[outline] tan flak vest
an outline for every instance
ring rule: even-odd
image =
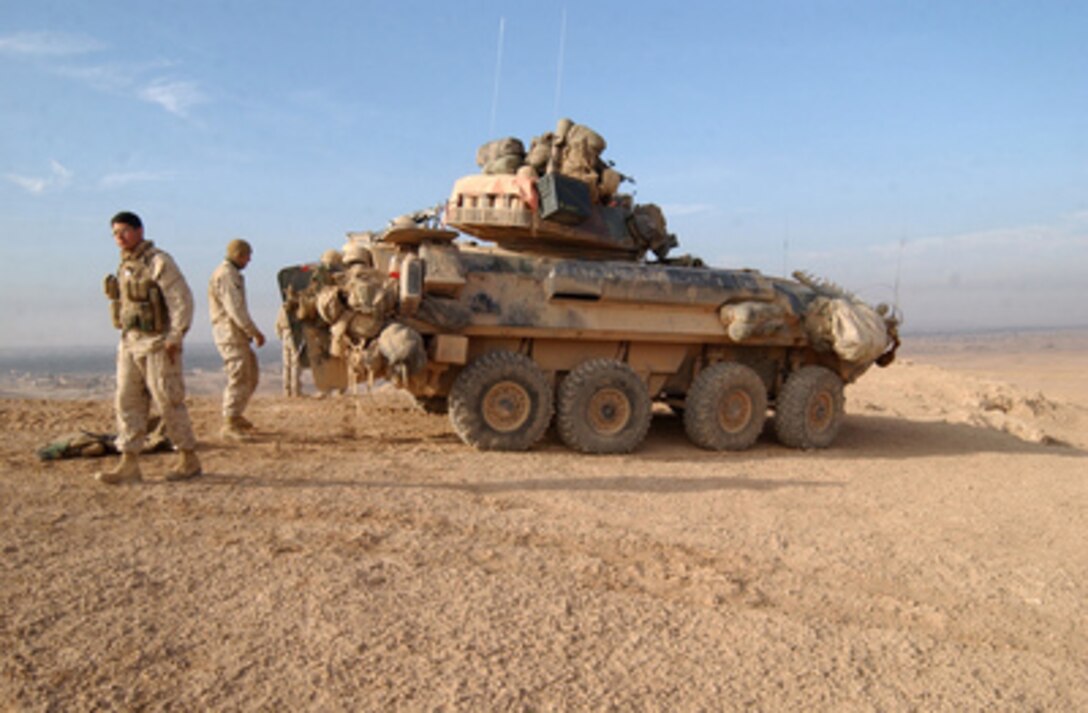
[[[115,327],[126,333],[133,330],[150,335],[162,335],[169,329],[168,312],[163,293],[155,281],[151,262],[158,253],[151,241],[144,241],[131,252],[124,251],[116,276],[107,276],[105,283],[105,292],[111,300],[111,314]]]

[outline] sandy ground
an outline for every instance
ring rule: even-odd
[[[217,399],[202,392],[190,398],[207,476],[184,484],[162,482],[171,454],[145,458],[146,483],[113,489],[94,483],[90,474],[113,459],[38,462],[33,449],[74,428],[110,428],[112,408],[107,400],[0,399],[0,549],[0,708],[16,710],[734,710],[1088,710],[1088,333],[916,340],[892,368],[873,371],[848,390],[848,420],[834,448],[811,453],[784,449],[767,435],[747,453],[709,453],[690,446],[677,419],[662,412],[642,449],[629,456],[587,457],[568,452],[553,438],[526,454],[478,453],[459,443],[443,417],[424,414],[394,391],[331,399],[284,399],[265,389],[250,410],[261,436],[249,444],[218,440]]]

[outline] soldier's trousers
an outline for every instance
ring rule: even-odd
[[[224,370],[227,377],[227,382],[223,396],[222,412],[225,419],[242,416],[258,384],[259,376],[257,356],[249,344],[224,343],[215,345],[224,361]]]
[[[150,346],[135,339],[129,342],[122,338],[117,355],[117,388],[115,404],[118,424],[117,446],[120,451],[138,453],[145,444],[150,407],[153,400],[161,413],[169,439],[180,450],[195,449],[196,440],[186,406],[181,353],[172,361],[167,357],[160,340]]]
[[[301,379],[299,357],[298,352],[290,335],[283,337],[282,348],[282,370],[284,395],[289,396],[301,396]]]

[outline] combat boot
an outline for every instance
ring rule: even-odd
[[[98,482],[113,485],[138,482],[142,480],[142,475],[138,461],[137,453],[123,452],[119,463],[116,468],[110,471],[103,471],[95,473],[94,477]]]
[[[248,440],[248,436],[244,428],[239,422],[237,417],[230,417],[225,419],[220,433],[221,437],[227,440],[244,441]]]
[[[202,466],[194,450],[182,450],[176,463],[169,471],[165,477],[166,481],[177,481],[186,480],[197,476],[202,473]]]
[[[239,415],[233,419],[239,428],[240,429],[247,432],[256,429],[253,423],[243,416]]]

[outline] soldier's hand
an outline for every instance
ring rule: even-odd
[[[173,363],[181,351],[181,344],[173,341],[167,341],[164,348],[167,356],[170,362]]]
[[[262,332],[258,330],[254,338],[255,343],[258,348],[262,347],[265,343],[265,337]]]

